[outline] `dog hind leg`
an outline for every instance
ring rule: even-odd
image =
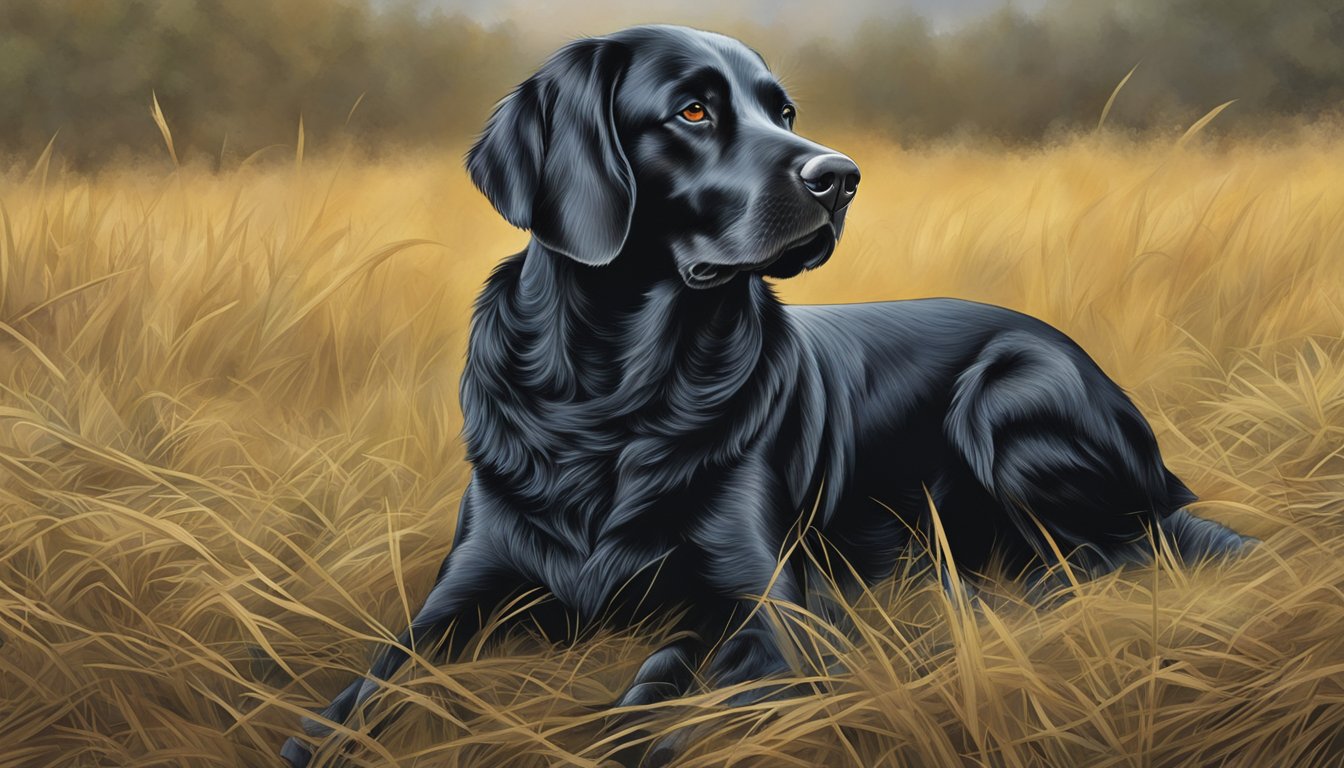
[[[950,443],[958,450],[975,478],[995,499],[1041,560],[1054,561],[1045,532],[1073,565],[1092,577],[1124,564],[1149,560],[1152,550],[1149,533],[1155,521],[1171,526],[1176,548],[1186,559],[1239,551],[1244,541],[1222,526],[1191,516],[1182,508],[1196,498],[1164,465],[1151,429],[1135,406],[1082,352],[1017,330],[992,341],[957,380],[944,429]]]

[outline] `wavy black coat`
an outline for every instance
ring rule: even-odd
[[[571,44],[501,103],[467,159],[470,175],[506,219],[534,233],[529,247],[494,270],[476,304],[460,392],[472,478],[462,501],[456,541],[412,627],[322,713],[340,723],[409,657],[444,641],[451,659],[492,610],[517,593],[538,587],[553,598],[531,612],[528,620],[551,639],[574,638],[597,626],[628,626],[647,617],[679,615],[687,631],[646,660],[618,704],[640,704],[682,695],[698,670],[712,685],[743,682],[789,671],[800,650],[758,604],[765,597],[780,611],[809,604],[817,578],[871,582],[890,576],[900,558],[931,533],[930,505],[936,508],[957,564],[971,571],[996,560],[1030,574],[1050,558],[1048,536],[1083,571],[1096,573],[1151,556],[1150,532],[1161,532],[1186,559],[1240,550],[1243,537],[1183,510],[1195,497],[1163,464],[1152,432],[1135,406],[1075,343],[1047,324],[1004,308],[948,299],[828,306],[784,306],[764,280],[818,267],[829,258],[859,179],[849,158],[794,134],[788,97],[755,53],[730,38],[674,27],[643,27]],[[291,738],[282,753],[298,766],[310,759],[306,744]],[[820,575],[816,560],[846,564]]]

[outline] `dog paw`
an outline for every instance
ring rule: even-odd
[[[332,727],[311,717],[300,717],[300,726],[307,735],[322,738],[334,732]]]
[[[655,744],[648,752],[640,764],[640,768],[665,768],[673,763],[679,751],[673,746],[662,744]]]
[[[293,768],[306,768],[312,757],[312,751],[307,745],[293,736],[285,741],[280,751],[280,756]]]

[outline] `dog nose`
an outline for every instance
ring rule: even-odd
[[[853,200],[860,177],[858,166],[849,157],[836,153],[828,153],[811,158],[803,166],[799,174],[803,183],[815,198],[830,211],[834,212],[844,208]]]

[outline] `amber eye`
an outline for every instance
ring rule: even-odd
[[[781,117],[791,125],[794,123],[797,113],[796,108],[792,105],[786,105],[781,112]]]
[[[702,104],[696,102],[689,105],[682,110],[680,114],[682,118],[689,122],[694,123],[702,122],[707,116],[707,112]]]

